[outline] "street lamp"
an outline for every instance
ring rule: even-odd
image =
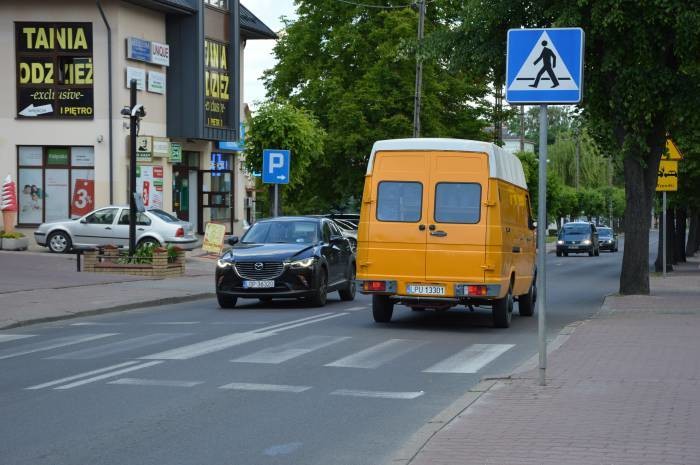
[[[129,255],[133,256],[135,249],[137,199],[136,186],[136,136],[137,138],[140,119],[146,116],[144,105],[136,103],[137,79],[131,79],[130,84],[130,105],[121,110],[122,115],[129,118],[130,138],[130,189],[129,187],[130,197],[129,234]],[[143,212],[143,205],[141,200],[138,210]]]

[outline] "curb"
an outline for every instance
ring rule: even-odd
[[[410,465],[416,457],[437,433],[447,426],[457,417],[466,411],[495,386],[504,380],[513,379],[515,375],[523,373],[537,367],[539,362],[539,355],[536,354],[515,368],[510,375],[485,377],[462,396],[430,420],[415,433],[386,461],[384,465]],[[548,356],[562,346],[571,336],[577,328],[591,318],[571,323],[563,328],[559,333],[547,346],[547,352]]]
[[[0,330],[16,328],[35,324],[51,322],[81,317],[111,313],[150,307],[160,306],[210,298],[216,295],[213,291],[182,296],[174,297],[168,297],[112,306],[112,307],[79,311],[72,313],[26,320],[14,322],[4,326],[0,325]]]

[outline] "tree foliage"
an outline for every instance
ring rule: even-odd
[[[323,154],[314,165],[314,175],[306,179],[305,190],[315,197],[314,209],[345,208],[349,198],[360,198],[367,160],[373,143],[381,139],[411,137],[412,131],[416,57],[410,50],[416,39],[417,12],[410,8],[380,10],[329,0],[298,0],[297,5],[298,19],[286,22],[285,32],[273,51],[279,63],[266,73],[265,81],[269,96],[273,98],[287,98],[296,105],[314,113],[327,134]],[[450,70],[437,59],[426,57],[423,65],[422,136],[482,139],[486,137],[482,129],[486,123],[478,118],[483,112],[483,98],[486,93],[486,84],[463,72]],[[456,9],[453,2],[433,2],[427,6],[426,34],[446,29]],[[405,5],[405,0],[385,1],[389,5]]]

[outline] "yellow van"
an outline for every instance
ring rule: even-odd
[[[532,316],[536,297],[536,244],[528,191],[522,166],[518,158],[494,144],[471,140],[415,138],[379,141],[374,144],[367,167],[358,234],[357,275],[360,292],[373,295],[373,314],[375,321],[385,323],[391,321],[395,303],[403,304],[415,310],[446,310],[457,305],[491,306],[494,326],[509,327],[514,301],[518,301],[520,316]]]

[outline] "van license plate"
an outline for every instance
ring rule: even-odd
[[[407,286],[407,294],[428,295],[436,295],[440,296],[445,295],[445,286],[428,285],[411,284]]]
[[[246,288],[250,289],[267,288],[274,288],[274,280],[264,280],[260,281],[243,281],[243,287]]]

